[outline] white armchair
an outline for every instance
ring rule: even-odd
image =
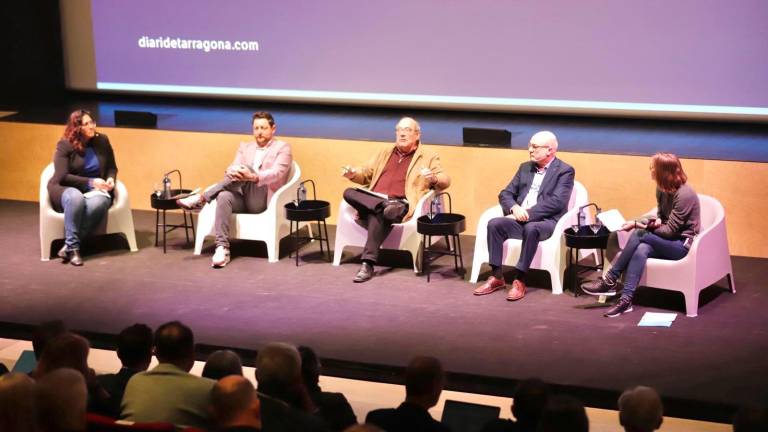
[[[568,206],[568,210],[558,221],[551,237],[539,243],[536,253],[531,264],[531,268],[546,270],[550,273],[552,290],[552,294],[561,294],[563,290],[562,277],[566,264],[563,236],[563,231],[577,222],[578,207],[588,204],[588,193],[584,186],[578,181],[574,181],[574,185]],[[504,216],[500,205],[495,205],[487,210],[482,214],[477,226],[473,262],[469,283],[477,283],[482,264],[488,262],[489,254],[487,244],[487,225],[492,218]],[[514,265],[520,257],[522,241],[517,239],[510,239],[505,241],[502,261],[503,265]]]
[[[41,261],[49,261],[51,254],[51,245],[54,240],[63,238],[64,230],[64,214],[55,211],[50,202],[47,185],[54,172],[54,166],[51,162],[43,171],[40,178],[39,201],[39,216]],[[121,181],[117,180],[114,190],[114,199],[105,219],[91,234],[106,234],[121,233],[125,235],[131,252],[138,251],[128,193],[126,187]]]
[[[381,249],[388,249],[406,250],[410,252],[413,258],[414,270],[417,274],[420,270],[420,252],[422,237],[417,231],[416,218],[428,213],[431,200],[434,195],[434,190],[430,190],[418,201],[412,218],[406,222],[398,224],[393,224],[392,230],[383,243]],[[356,210],[342,199],[340,205],[335,240],[333,266],[339,266],[341,261],[344,246],[356,246],[361,247],[365,245],[367,238],[367,230],[355,222]]]
[[[736,292],[726,230],[724,208],[718,200],[707,195],[699,194],[700,212],[700,231],[692,243],[688,254],[678,261],[651,258],[647,259],[645,271],[637,286],[645,286],[681,292],[684,296],[687,317],[697,317],[699,297],[701,291],[727,276],[730,292]],[[624,247],[629,236],[627,232],[620,232],[620,247]],[[657,211],[654,207],[648,214],[656,215]]]
[[[289,234],[290,224],[286,218],[284,206],[295,198],[295,194],[301,175],[301,170],[297,162],[293,160],[288,182],[273,193],[265,211],[257,214],[242,213],[232,214],[232,219],[230,237],[235,238],[262,241],[266,243],[269,262],[277,262],[279,258],[279,243],[281,239]],[[214,228],[217,200],[215,199],[203,207],[198,216],[198,225],[196,234],[194,254],[200,256],[205,237],[214,234]],[[310,229],[309,223],[301,223],[306,226]]]

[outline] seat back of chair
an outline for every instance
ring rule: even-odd
[[[700,207],[700,233],[702,233],[723,220],[724,216],[724,209],[721,203],[716,199],[707,195],[700,194],[698,195]]]
[[[49,163],[43,170],[40,177],[39,202],[41,207],[50,207],[50,199],[47,187],[47,185],[54,173],[54,167],[53,163]]]

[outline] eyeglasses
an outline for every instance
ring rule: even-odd
[[[538,145],[530,143],[529,144],[528,149],[531,150],[535,150],[533,151],[543,148],[549,148],[549,146],[547,145]]]
[[[409,133],[417,132],[420,130],[409,127],[396,127],[395,131],[398,133],[402,132],[411,134]]]

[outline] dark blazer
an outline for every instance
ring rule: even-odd
[[[310,397],[319,410],[317,414],[334,430],[341,431],[357,423],[357,419],[351,406],[345,396],[341,393],[317,391],[315,392],[310,392]]]
[[[574,168],[559,159],[555,158],[548,168],[539,191],[536,204],[528,210],[529,222],[551,222],[552,231],[556,223],[568,210],[568,206],[574,183],[575,172]],[[510,209],[516,204],[521,205],[532,185],[536,169],[534,161],[529,161],[520,165],[518,170],[514,177],[505,189],[501,191],[498,197],[504,215],[510,214]]]
[[[83,155],[75,151],[71,143],[63,137],[57,144],[53,159],[55,171],[47,186],[52,206],[58,213],[63,211],[61,200],[64,190],[68,187],[74,187],[83,192],[90,190],[88,186],[89,178],[84,176],[85,160]],[[98,134],[85,145],[93,147],[99,162],[100,169],[99,177],[106,180],[109,176],[117,180],[117,171],[113,150],[107,136],[103,134]]]
[[[113,418],[118,418],[121,412],[120,405],[128,382],[131,377],[137,373],[144,371],[123,367],[118,373],[98,375],[96,379],[103,389],[109,394],[109,398],[102,401],[97,400],[89,401],[92,402],[89,406],[89,412],[93,412]]]
[[[404,401],[397,409],[380,409],[369,412],[366,418],[366,422],[380,427],[388,432],[432,432],[450,432],[450,429],[445,425],[433,419],[427,410],[419,406]]]

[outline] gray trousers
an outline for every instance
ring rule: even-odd
[[[217,199],[216,213],[214,225],[216,246],[230,247],[229,239],[231,215],[237,213],[261,213],[267,208],[268,189],[266,185],[257,185],[253,182],[241,181],[235,181],[227,176],[221,181],[202,194],[207,202]]]

